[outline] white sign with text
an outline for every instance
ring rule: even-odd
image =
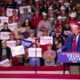
[[[28,51],[28,57],[42,57],[42,49],[40,48],[29,48]]]
[[[1,60],[0,65],[2,67],[10,67],[11,65],[9,59],[6,59],[2,61]]]
[[[3,26],[4,22],[6,22],[8,23],[8,17],[0,17],[0,24],[2,24]]]
[[[7,8],[6,12],[7,16],[12,16],[13,14],[13,10],[15,10],[10,8]],[[16,11],[18,15],[18,9],[15,9],[16,10]]]
[[[16,41],[14,40],[9,40],[11,41],[7,41],[7,46],[11,48],[16,46]]]
[[[13,30],[17,27],[17,23],[9,23],[8,26],[11,31],[15,31]]]
[[[10,39],[10,32],[1,32],[0,35],[0,39],[2,40],[6,40]]]
[[[25,54],[25,51],[23,46],[21,45],[19,46],[18,46],[11,48],[13,58],[15,56],[17,56]]]
[[[24,12],[24,8],[28,9],[28,12],[31,12],[31,7],[29,6],[24,6],[20,7],[19,11],[20,9],[20,14],[23,14]]]
[[[53,37],[47,36],[43,36],[45,37],[40,37],[40,43],[41,45],[45,45],[51,43],[49,44],[53,44]]]

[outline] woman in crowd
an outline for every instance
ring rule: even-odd
[[[40,58],[36,57],[30,57],[29,60],[29,65],[32,66],[40,66]],[[37,48],[37,44],[35,43],[33,43],[32,46],[32,48]],[[36,55],[36,50],[35,53]],[[28,52],[28,54],[29,54],[29,53]]]
[[[22,26],[20,22],[19,23],[18,21],[17,26],[14,30],[13,32],[15,33],[15,37],[18,39],[19,38],[19,34],[25,32],[25,28],[23,27]]]

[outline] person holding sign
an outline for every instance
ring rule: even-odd
[[[80,53],[80,37],[79,30],[79,26],[75,24],[72,24],[71,26],[72,34],[68,36],[67,40],[64,46],[59,50],[57,51],[64,51],[66,48],[67,52],[71,52],[75,53],[76,52]],[[70,66],[70,73],[73,74],[79,74],[79,66],[73,63],[71,64],[74,66]]]
[[[32,42],[33,43],[35,43],[35,39],[36,39],[34,30],[32,31],[31,31],[28,38],[26,39]]]
[[[46,50],[43,54],[43,57],[45,65],[46,66],[51,66],[55,65],[55,61],[56,55],[55,51],[52,50],[52,44],[47,44],[47,52]]]
[[[26,30],[23,34],[24,38],[28,38],[30,33],[31,29],[28,25],[26,28]]]
[[[13,32],[15,33],[15,37],[18,39],[19,38],[19,34],[25,32],[25,28],[23,27],[22,26],[20,22],[19,23],[18,21],[17,26],[14,30]]]
[[[10,34],[10,40],[15,40],[15,35],[12,31]]]
[[[36,57],[37,56],[35,55],[35,57],[30,57],[29,60],[29,65],[32,66],[40,66],[40,58]],[[37,50],[37,44],[35,43],[33,43],[32,48],[36,48]],[[35,49],[35,53],[36,55],[37,54],[36,50]]]
[[[8,35],[12,32],[11,31],[8,27],[8,23],[6,22],[5,21],[3,27],[0,31],[0,39],[2,40],[6,40],[10,39],[10,35]]]
[[[9,22],[12,22],[10,23],[15,22],[16,22],[20,21],[20,17],[19,17],[17,12],[14,8],[12,12],[13,15],[9,17]]]
[[[12,59],[11,50],[8,46],[7,48],[6,41],[2,41],[1,43],[0,50],[0,61],[2,61],[6,59],[9,59],[11,66],[12,64]]]
[[[40,37],[38,38],[37,43],[38,46],[40,46],[42,48],[42,52],[45,52],[47,50],[46,44],[49,42],[50,43],[50,42],[52,43],[53,42],[53,39],[49,41],[49,40],[47,40],[48,42],[46,42],[47,37],[49,37],[49,33],[48,30],[45,29],[43,32],[43,35]],[[45,40],[42,40],[43,38],[45,38]],[[41,38],[42,37],[42,39]],[[46,42],[46,43],[45,43]],[[44,43],[45,43],[45,44]]]
[[[13,57],[13,65],[16,66],[23,66],[24,64],[24,54],[20,55],[17,55]],[[21,46],[21,40],[17,39],[16,42],[16,47],[19,46]]]

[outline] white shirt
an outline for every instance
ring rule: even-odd
[[[77,35],[76,42],[77,44],[79,36],[79,35]]]

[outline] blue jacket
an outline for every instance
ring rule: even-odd
[[[63,51],[66,49],[68,52],[72,52],[72,47],[73,39],[74,39],[73,35],[69,35],[65,44],[62,48],[62,52]],[[76,52],[80,52],[80,33],[79,35],[77,44],[76,51]]]

